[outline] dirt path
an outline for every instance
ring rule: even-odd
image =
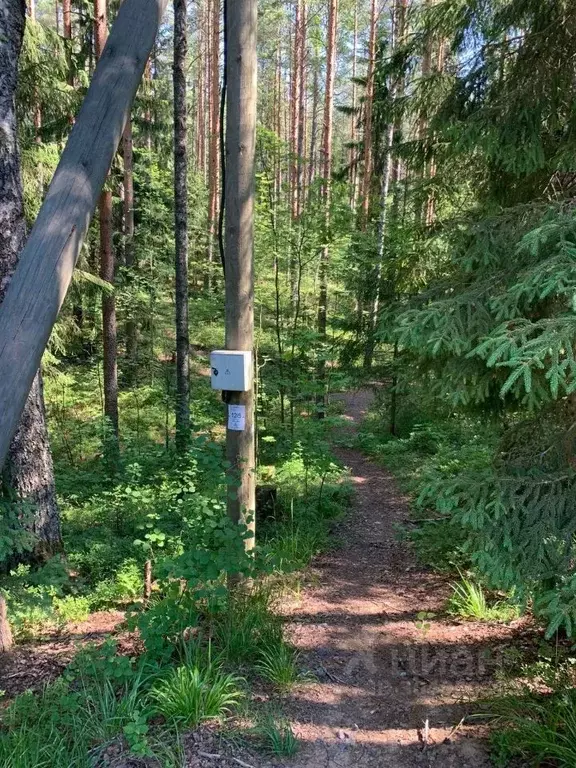
[[[300,687],[286,705],[303,748],[296,760],[287,764],[299,768],[370,768],[430,766],[441,768],[482,768],[491,765],[478,731],[461,719],[467,714],[479,711],[478,699],[491,682],[501,648],[507,645],[519,627],[459,622],[438,616],[419,622],[418,612],[441,614],[450,590],[446,580],[417,566],[408,544],[396,541],[395,528],[408,514],[407,504],[389,473],[354,449],[336,448],[337,455],[348,466],[355,489],[353,508],[339,532],[343,546],[315,562],[312,584],[287,612],[293,640],[301,652],[306,666],[316,674],[319,682]],[[362,391],[345,396],[346,414],[354,430],[371,403],[372,393]]]

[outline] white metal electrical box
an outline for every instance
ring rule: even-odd
[[[211,353],[210,361],[211,369],[211,385],[213,389],[228,391],[248,391],[252,385],[253,371],[252,352],[246,351],[216,350]]]

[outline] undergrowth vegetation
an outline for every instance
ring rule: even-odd
[[[252,705],[252,691],[264,687],[273,700],[310,678],[286,637],[276,603],[281,594],[298,590],[302,571],[316,553],[330,546],[330,530],[346,509],[350,492],[327,439],[339,417],[331,416],[321,422],[298,417],[292,436],[268,417],[260,448],[260,484],[273,492],[257,507],[259,537],[254,553],[247,554],[244,545],[245,531],[226,516],[226,468],[222,440],[215,413],[221,408],[202,376],[197,376],[195,406],[197,429],[185,456],[172,451],[172,423],[162,437],[166,413],[161,394],[165,381],[133,397],[123,410],[127,425],[120,460],[112,469],[102,448],[105,437],[88,376],[79,370],[78,378],[86,383],[65,401],[57,377],[47,385],[48,407],[60,409],[55,453],[65,552],[39,566],[33,563],[14,566],[0,581],[17,641],[31,641],[82,621],[89,629],[93,611],[123,610],[127,628],[137,632],[138,644],[132,657],[121,653],[114,640],[80,649],[62,678],[11,700],[0,718],[0,763],[7,768],[88,768],[109,745],[166,766],[177,765],[181,732],[211,720],[231,724],[240,714],[245,725],[238,731],[270,754],[284,756],[295,753],[298,742],[280,712],[269,712]],[[249,588],[229,588],[239,575],[253,583]],[[159,410],[142,408],[147,399],[157,398]],[[147,592],[146,569],[151,570]]]

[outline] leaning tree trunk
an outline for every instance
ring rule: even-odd
[[[25,3],[21,0],[6,0],[0,15],[0,114],[2,118],[2,139],[0,143],[0,265],[0,303],[3,298],[15,268],[26,236],[14,98],[16,88],[18,60],[23,36],[25,20]],[[34,508],[31,526],[39,541],[39,554],[44,556],[58,549],[61,543],[59,510],[56,501],[52,460],[49,445],[40,373],[35,378],[17,430],[11,444],[4,475],[4,484],[18,497],[32,504]]]

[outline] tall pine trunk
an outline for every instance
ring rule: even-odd
[[[188,318],[188,251],[187,206],[187,103],[186,80],[187,48],[187,7],[186,0],[174,0],[174,52],[173,73],[174,95],[174,182],[175,204],[175,274],[176,330],[176,447],[180,453],[188,446],[190,427],[189,398],[189,341]]]
[[[205,113],[206,109],[205,102],[205,73],[206,37],[205,33],[206,15],[206,6],[204,0],[199,1],[197,7],[197,27],[198,53],[199,55],[197,64],[196,79],[197,107],[195,116],[196,120],[195,127],[195,164],[196,170],[199,175],[204,176],[205,172]]]
[[[358,177],[357,170],[356,129],[357,117],[356,113],[357,105],[357,85],[356,81],[357,73],[357,56],[358,34],[358,9],[356,4],[354,10],[353,54],[352,65],[352,110],[350,130],[350,149],[349,153],[350,175],[350,183],[351,187],[350,196],[350,204],[352,211],[356,212],[358,190],[357,181]]]
[[[299,97],[298,114],[297,149],[297,174],[296,178],[297,196],[297,217],[301,216],[305,200],[305,187],[304,160],[306,137],[306,41],[307,7],[306,0],[302,0],[302,4],[300,16],[297,73],[299,84],[298,93]]]
[[[316,167],[318,120],[319,84],[318,64],[315,61],[313,74],[311,120],[308,174],[308,187],[310,188],[316,176]]]
[[[302,84],[300,74],[300,65],[302,34],[303,0],[295,0],[290,79],[290,135],[289,190],[291,223],[295,226],[299,216],[299,176],[301,159],[299,155],[300,140],[299,133],[302,126],[300,115],[301,102],[300,91]],[[298,234],[296,228],[290,242],[290,254],[288,264],[291,302],[294,312],[297,303],[298,269],[296,254],[298,248],[296,241]]]
[[[372,140],[374,84],[376,48],[376,35],[378,11],[376,0],[371,0],[370,31],[369,38],[367,78],[366,82],[365,103],[363,162],[363,169],[361,211],[361,229],[367,228],[370,212],[373,166],[373,144]]]
[[[123,176],[124,195],[123,208],[124,262],[127,274],[127,279],[131,281],[136,268],[134,244],[134,190],[133,167],[133,140],[131,116],[129,116],[123,134],[122,147],[124,171]],[[137,367],[137,325],[134,317],[127,317],[125,329],[125,337],[126,375],[129,382],[133,382]]]
[[[17,264],[26,235],[15,109],[15,96],[18,62],[25,25],[25,4],[19,0],[6,0],[5,12],[0,17],[0,110],[3,134],[0,151],[0,298],[1,302]],[[39,540],[38,555],[47,555],[61,547],[60,520],[55,491],[53,469],[46,424],[41,377],[39,372],[34,381],[16,433],[12,441],[7,462],[4,469],[3,483],[7,491],[33,505],[31,528]]]
[[[105,292],[102,297],[103,372],[104,412],[109,422],[112,453],[116,452],[118,437],[118,386],[117,363],[117,328],[115,298],[113,293]],[[115,275],[115,256],[112,239],[112,193],[105,189],[101,194],[99,204],[100,248],[100,278],[113,286]],[[94,26],[95,55],[98,60],[103,51],[107,35],[107,0],[94,0]]]
[[[72,31],[71,8],[71,0],[63,0],[62,5],[63,36],[65,39],[72,40]]]
[[[220,102],[219,94],[220,72],[220,0],[212,0],[211,21],[210,90],[210,129],[209,152],[209,225],[208,264],[205,281],[205,288],[210,289],[212,284],[212,274],[217,233],[218,211],[219,167]]]
[[[338,6],[337,0],[330,0],[329,7],[327,30],[326,61],[326,74],[324,116],[322,143],[322,174],[323,178],[322,193],[322,198],[324,209],[324,244],[320,255],[319,276],[319,293],[317,323],[318,334],[321,345],[317,376],[320,391],[318,397],[318,418],[323,418],[325,414],[326,396],[326,371],[325,350],[327,338],[328,278],[330,253],[331,193],[333,121],[334,87],[335,79],[336,53],[336,41]]]
[[[399,176],[399,160],[393,158],[393,154],[396,134],[401,132],[401,117],[390,118],[384,134],[382,143],[385,154],[380,189],[380,209],[377,234],[377,255],[374,286],[375,291],[370,313],[364,359],[364,369],[371,369],[376,342],[376,336],[383,285],[383,273],[386,237],[391,214],[398,210],[399,188],[394,189],[394,198],[391,213],[389,199],[391,184]],[[394,8],[392,20],[393,30],[391,44],[393,54],[397,46],[405,44],[407,0],[399,0]],[[390,98],[393,102],[403,97],[405,86],[405,77],[401,75],[389,83]]]

